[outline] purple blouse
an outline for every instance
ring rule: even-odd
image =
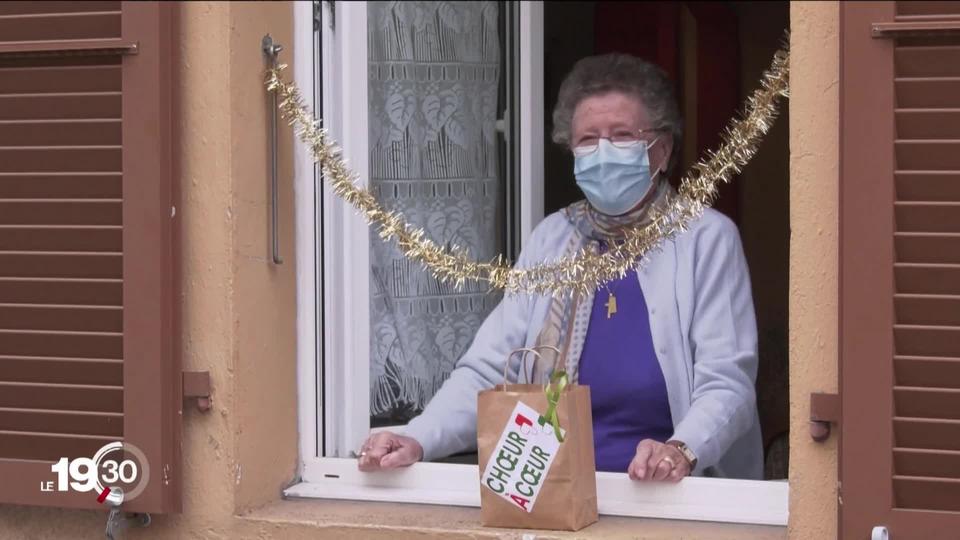
[[[669,405],[666,384],[654,349],[647,306],[635,270],[627,273],[623,279],[611,282],[597,290],[579,365],[579,384],[589,385],[591,393],[596,465],[597,471],[626,472],[640,441],[648,438],[663,442],[669,439],[674,429]],[[607,304],[611,291],[616,298],[616,311],[609,319]]]

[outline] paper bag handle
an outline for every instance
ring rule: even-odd
[[[535,356],[531,369],[535,368],[537,359],[542,358],[542,357],[538,350],[543,349],[552,349],[559,356],[561,355],[561,351],[556,347],[548,345],[540,345],[538,346],[517,348],[510,352],[507,357],[505,363],[503,377],[505,386],[508,382],[509,362],[513,355],[522,350],[523,354],[521,357],[521,369],[524,374],[527,370],[526,357],[526,353],[533,353]],[[518,373],[517,382],[519,382],[519,371]]]

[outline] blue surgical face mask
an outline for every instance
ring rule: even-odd
[[[614,216],[625,214],[638,205],[647,195],[653,187],[653,177],[650,171],[648,145],[642,141],[632,146],[625,148],[614,146],[608,139],[600,139],[597,150],[587,155],[575,157],[574,172],[577,184],[595,209],[604,214]]]

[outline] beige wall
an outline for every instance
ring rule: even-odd
[[[838,160],[839,4],[835,2],[794,2],[791,6],[790,193],[791,249],[790,272],[790,399],[791,406],[790,475],[790,537],[798,539],[836,538],[837,494],[837,439],[835,435],[823,444],[813,443],[809,435],[809,393],[819,391],[836,391],[838,379]]]
[[[289,158],[282,169],[283,267],[269,265],[265,100],[259,39],[267,31],[287,47],[283,60],[292,61],[292,14],[290,3],[239,3],[193,2],[181,4],[182,159],[183,277],[183,368],[212,372],[214,409],[206,414],[187,407],[184,416],[184,513],[179,516],[157,516],[151,529],[128,532],[128,538],[495,538],[519,538],[519,534],[479,528],[477,510],[314,501],[279,501],[280,489],[294,477],[296,460],[295,309],[291,168]],[[791,400],[791,538],[835,538],[836,494],[836,440],[817,446],[807,436],[808,393],[836,388],[837,70],[837,3],[797,3],[792,6],[792,98],[790,103],[791,187],[790,348]],[[104,513],[0,506],[0,538],[103,538]],[[609,518],[579,535],[547,535],[551,538],[634,537],[641,531],[648,538],[783,538],[784,529]],[[290,132],[284,129],[280,145],[290,149]]]

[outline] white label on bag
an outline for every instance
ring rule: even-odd
[[[538,495],[560,446],[552,427],[537,411],[522,402],[518,401],[500,438],[489,459],[481,479],[482,485],[491,490],[512,504],[528,512],[532,512]],[[565,430],[561,429],[561,435],[565,435]]]

